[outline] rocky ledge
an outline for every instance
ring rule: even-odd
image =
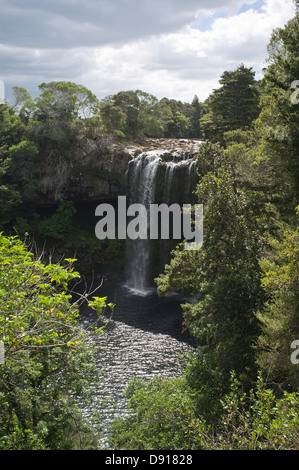
[[[201,141],[197,139],[146,139],[141,142],[130,142],[124,145],[107,141],[100,137],[96,139],[89,139],[82,136],[74,146],[71,159],[66,158],[62,155],[58,155],[56,159],[49,161],[45,158],[42,165],[38,168],[36,178],[39,182],[37,205],[44,206],[56,204],[60,201],[70,200],[88,202],[117,198],[118,195],[126,193],[126,173],[129,161],[143,152],[159,150],[165,151],[162,158],[164,162],[172,160],[177,153],[180,160],[182,152],[188,154],[187,159],[194,158],[197,154]]]
[[[133,154],[137,154],[141,152],[157,150],[164,150],[169,153],[174,152],[188,152],[195,155],[197,154],[199,146],[202,142],[200,139],[182,139],[164,138],[159,139],[148,139],[144,140],[141,144],[138,144],[133,142],[126,145],[126,150]]]

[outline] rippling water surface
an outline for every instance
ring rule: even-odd
[[[128,414],[127,401],[123,395],[131,377],[141,378],[146,380],[158,375],[165,377],[175,377],[181,374],[184,367],[184,358],[194,351],[194,344],[188,334],[182,332],[182,319],[180,305],[182,301],[178,296],[159,298],[154,290],[146,295],[138,295],[119,283],[106,282],[96,294],[100,296],[107,296],[108,300],[116,304],[113,317],[99,339],[101,349],[97,356],[98,371],[102,373],[100,386],[94,390],[94,403],[83,411],[88,417],[96,408],[102,415],[101,421],[104,427],[104,438],[105,444],[109,430],[109,425],[115,416],[122,416]],[[87,326],[93,321],[89,311],[82,311],[83,328]]]

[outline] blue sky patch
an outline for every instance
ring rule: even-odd
[[[240,9],[239,8],[238,14],[243,13],[251,9],[252,9],[260,13],[262,12],[262,8],[264,5],[264,0],[257,0],[255,3],[251,4],[244,3]]]
[[[216,11],[213,15],[208,16],[199,22],[192,25],[192,28],[197,29],[203,32],[210,30],[212,26],[216,19],[221,18],[228,18],[228,14],[224,11],[222,10],[218,10],[220,11]],[[264,0],[257,0],[256,2],[252,4],[246,3],[244,1],[244,3],[237,13],[238,14],[244,13],[249,10],[252,9],[260,13],[262,12],[262,8],[264,5]]]
[[[198,29],[203,32],[207,31],[211,29],[212,25],[216,19],[221,18],[228,18],[228,16],[226,12],[220,10],[220,11],[215,12],[214,14],[205,18],[201,21],[192,25],[192,28],[197,29]]]

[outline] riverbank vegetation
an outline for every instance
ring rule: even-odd
[[[79,222],[73,202],[64,191],[71,167],[79,168],[83,153],[100,159],[116,141],[124,143],[149,137],[198,138],[206,141],[199,147],[197,201],[204,206],[204,241],[201,251],[183,250],[180,244],[172,253],[171,260],[156,280],[159,295],[178,290],[199,300],[183,303],[184,328],[188,329],[197,342],[197,348],[180,379],[132,380],[127,392],[132,413],[127,419],[116,419],[111,428],[111,446],[116,449],[299,449],[299,296],[298,271],[299,95],[296,82],[299,78],[299,12],[285,27],[274,31],[269,44],[268,66],[261,81],[255,80],[253,71],[242,64],[234,71],[225,71],[219,79],[219,86],[203,104],[195,96],[191,104],[165,98],[160,100],[142,91],[122,91],[101,101],[83,86],[65,82],[42,83],[39,97],[33,100],[24,88],[16,87],[14,104],[0,104],[0,297],[0,339],[6,358],[0,366],[0,449],[89,449],[98,447],[98,433],[81,416],[75,399],[88,399],[89,383],[95,380],[93,353],[85,342],[78,320],[78,306],[69,292],[70,283],[80,277],[69,258],[53,264],[46,256],[35,257],[33,248],[23,240],[27,232],[41,246],[46,237],[56,247],[79,247],[88,240],[91,248],[94,235]],[[36,209],[42,191],[53,193],[57,206],[55,213],[39,213]],[[117,241],[107,246],[97,244],[92,255],[118,257]],[[99,313],[105,308],[105,298],[97,298],[89,305]]]
[[[299,449],[299,443],[299,348],[299,285],[298,281],[299,241],[298,227],[299,137],[299,105],[291,86],[298,77],[299,13],[284,28],[274,31],[269,46],[269,63],[262,82],[255,84],[250,71],[241,66],[233,73],[225,72],[220,81],[221,87],[213,92],[206,102],[208,111],[200,120],[203,136],[208,141],[200,146],[198,161],[199,182],[196,192],[198,203],[204,204],[204,242],[200,251],[185,251],[180,246],[173,251],[171,261],[156,281],[160,295],[173,291],[180,291],[190,295],[202,293],[202,299],[182,305],[185,325],[197,340],[197,351],[181,380],[153,381],[149,384],[133,382],[128,391],[132,416],[126,420],[116,420],[113,429],[112,443],[116,448],[145,449]],[[239,78],[246,73],[247,79],[241,90],[239,86]],[[244,124],[240,129],[238,115]]]
[[[73,449],[87,449],[96,448],[98,441],[95,429],[83,419],[77,400],[83,403],[89,399],[91,382],[95,383],[97,376],[93,358],[95,350],[91,350],[84,340],[84,334],[78,320],[79,312],[78,307],[79,301],[86,300],[84,295],[76,301],[71,302],[72,294],[68,287],[70,282],[78,280],[80,274],[71,267],[74,260],[68,259],[64,260],[64,266],[50,263],[44,264],[29,251],[27,246],[16,237],[6,237],[0,234],[0,287],[1,305],[0,326],[2,346],[0,372],[0,398],[1,402],[0,419],[0,450]],[[106,298],[95,297],[89,304],[99,315],[106,305]]]

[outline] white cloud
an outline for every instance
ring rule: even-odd
[[[123,18],[119,17],[110,22],[111,31],[105,44],[101,44],[103,36],[99,36],[99,45],[92,45],[100,27],[108,29],[108,25],[102,26],[92,16],[95,4],[100,5],[107,18],[115,13],[115,3],[107,0],[89,0],[84,3],[66,0],[43,1],[31,0],[27,3],[30,8],[48,15],[47,25],[55,19],[56,25],[45,34],[44,41],[51,35],[55,40],[55,48],[47,47],[42,48],[33,31],[31,41],[35,38],[35,47],[7,44],[0,47],[0,78],[12,85],[23,86],[32,92],[33,88],[43,81],[60,80],[68,80],[85,85],[101,98],[122,90],[142,89],[160,98],[164,96],[190,102],[196,93],[202,101],[218,84],[218,79],[224,70],[233,70],[241,63],[253,67],[259,79],[267,53],[266,48],[273,28],[283,26],[294,14],[293,0],[249,0],[245,2],[240,0],[205,0],[200,2],[196,0],[166,0],[162,2],[157,0],[119,0],[115,2],[122,12],[127,12]],[[89,38],[80,46],[69,47],[68,36],[77,33],[81,36],[85,32]],[[108,41],[112,31],[116,34],[119,24],[123,25],[121,33],[127,39],[114,43]],[[198,29],[203,19],[210,15],[214,19],[209,29],[202,31]],[[11,11],[15,11],[16,6],[22,4],[21,0],[10,0]],[[73,6],[72,12],[66,19],[66,8],[71,2]],[[54,38],[65,26],[65,36]],[[149,23],[155,18],[154,24],[147,26],[145,17],[147,13]],[[132,14],[132,7],[136,7],[136,16]],[[79,5],[85,5],[86,9],[85,14]],[[226,13],[217,18],[217,13],[225,11]],[[54,15],[55,6],[60,15]],[[242,13],[237,13],[243,4]],[[129,13],[133,16],[126,22]],[[58,7],[61,2],[65,10]],[[134,34],[129,31],[135,27]],[[78,19],[82,12],[81,23]],[[2,4],[8,2],[0,0]]]
[[[36,47],[38,42],[40,48],[68,48],[84,46],[97,46],[107,44],[121,43],[162,33],[176,31],[193,21],[198,14],[208,9],[216,9],[220,7],[229,11],[235,11],[243,1],[239,0],[183,0],[162,0],[111,0],[25,0],[0,0],[0,42],[10,45],[29,47]],[[255,0],[247,0],[251,4]]]
[[[190,101],[196,93],[200,99],[205,99],[212,90],[218,86],[218,79],[224,70],[232,70],[242,63],[249,67],[253,67],[257,78],[261,78],[267,55],[267,47],[273,28],[284,25],[293,15],[294,9],[292,0],[267,0],[261,12],[252,8],[242,13],[223,18],[216,19],[210,30],[203,32],[189,25],[181,32],[168,34],[137,42],[130,43],[121,47],[97,48],[92,58],[93,66],[92,75],[85,74],[84,79],[89,80],[94,89],[98,89],[101,95],[105,90],[135,89],[140,88],[152,93],[161,98],[165,96]]]

